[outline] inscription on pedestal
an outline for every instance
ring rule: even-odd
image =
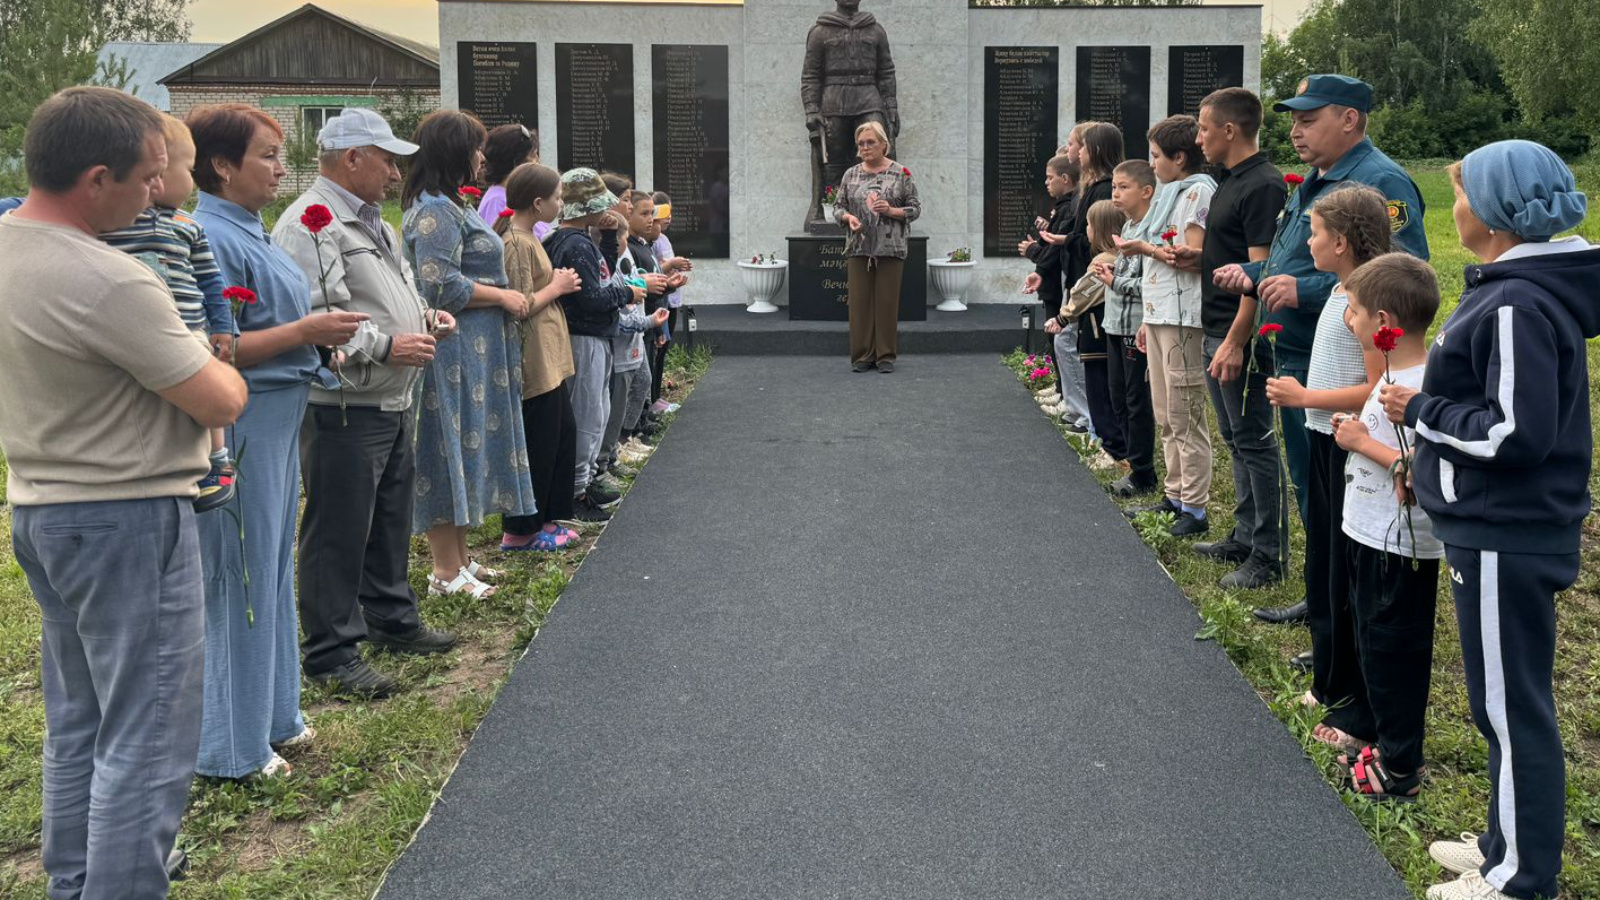
[[[1149,46],[1078,47],[1076,71],[1076,116],[1078,120],[1102,121],[1118,126],[1124,136],[1127,158],[1144,159],[1148,156],[1147,132],[1150,126],[1149,102],[1150,50]]]
[[[788,238],[790,264],[788,273],[789,315],[790,320],[847,321],[849,316],[847,259],[844,239],[840,237],[803,235],[793,235]],[[898,317],[899,321],[924,321],[927,317],[927,236],[911,235],[908,239],[908,255],[904,263]]]
[[[1201,101],[1213,91],[1227,87],[1243,86],[1243,47],[1239,45],[1196,45],[1192,46],[1174,46],[1169,49],[1168,84],[1168,115],[1197,115]]]
[[[633,176],[635,172],[633,112],[634,108],[632,46],[613,44],[578,44],[556,43],[558,159],[562,171],[578,167],[586,167]]]
[[[675,253],[691,258],[729,258],[729,102],[728,47],[720,45],[652,45],[654,183],[648,186],[671,195],[673,224],[670,233]]]
[[[1058,145],[1059,48],[1051,47],[986,47],[985,51],[984,134],[984,252],[986,256],[1015,256],[1017,244],[1027,236],[1037,215],[1046,215],[1051,204],[1044,183],[1044,170]]]
[[[533,130],[538,122],[536,44],[528,42],[457,42],[459,108],[474,113],[489,129],[506,124],[522,124]]]

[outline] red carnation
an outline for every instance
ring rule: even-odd
[[[333,217],[328,207],[320,204],[315,204],[307,207],[301,218],[301,222],[313,235],[317,234],[333,221]]]
[[[1162,240],[1169,243],[1176,237],[1178,233],[1176,229],[1169,229],[1165,231],[1161,234]]]
[[[513,216],[514,212],[510,209],[502,209],[498,215],[498,218],[508,218]]]
[[[910,168],[902,167],[902,172],[903,176],[907,178],[911,177],[911,173],[909,169]]]
[[[1303,184],[1305,180],[1304,176],[1292,172],[1285,173],[1283,177],[1286,184],[1292,186],[1298,186]]]
[[[1262,337],[1266,337],[1270,340],[1276,340],[1272,336],[1282,332],[1283,328],[1281,324],[1273,323],[1266,323],[1261,326],[1258,333]]]
[[[225,299],[233,303],[248,304],[253,304],[257,302],[257,296],[254,292],[247,288],[239,286],[231,286],[223,290],[222,295]]]
[[[478,200],[482,198],[482,191],[476,187],[470,186],[464,186],[459,189],[460,196],[465,199]]]
[[[1404,335],[1403,329],[1396,327],[1381,327],[1375,334],[1373,339],[1375,348],[1381,352],[1388,353],[1396,350],[1398,339]]]

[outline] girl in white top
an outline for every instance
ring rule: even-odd
[[[1339,187],[1318,199],[1309,213],[1311,235],[1308,244],[1316,268],[1340,277],[1319,317],[1305,386],[1292,377],[1268,378],[1266,394],[1274,406],[1306,409],[1310,464],[1306,508],[1305,576],[1308,625],[1312,633],[1312,687],[1302,700],[1307,705],[1321,704],[1330,708],[1349,703],[1361,686],[1349,676],[1358,670],[1346,570],[1347,539],[1343,527],[1346,451],[1335,442],[1330,416],[1333,412],[1354,413],[1362,408],[1383,370],[1383,357],[1369,345],[1365,349],[1345,324],[1346,294],[1342,283],[1360,266],[1388,250],[1391,231],[1384,195],[1367,186],[1351,184]],[[1332,724],[1318,724],[1313,736],[1325,743],[1343,747],[1350,737]]]

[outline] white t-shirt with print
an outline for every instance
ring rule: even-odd
[[[1438,559],[1444,556],[1443,545],[1434,534],[1431,522],[1420,506],[1403,507],[1396,496],[1388,468],[1360,453],[1350,453],[1346,463],[1346,484],[1343,513],[1343,531],[1351,539],[1371,548],[1409,558]],[[1384,383],[1381,378],[1361,410],[1360,417],[1371,436],[1387,447],[1398,450],[1395,427],[1387,418],[1377,397]],[[1420,390],[1425,367],[1421,364],[1391,372],[1394,383]],[[1406,440],[1414,446],[1415,436],[1412,428],[1405,428]],[[1409,508],[1410,520],[1408,525],[1406,513]]]
[[[1144,323],[1201,328],[1202,285],[1200,272],[1196,269],[1178,269],[1147,257],[1144,261]],[[1148,231],[1150,243],[1164,243],[1159,235],[1169,231],[1177,231],[1172,244],[1183,244],[1189,227],[1195,224],[1205,229],[1210,203],[1216,188],[1203,181],[1187,187],[1166,222],[1152,223]]]

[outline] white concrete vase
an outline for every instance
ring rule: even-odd
[[[746,261],[738,262],[743,285],[749,301],[747,311],[751,313],[770,313],[778,311],[779,307],[772,303],[771,299],[777,295],[783,284],[788,266],[787,260],[778,260],[773,263],[754,263]]]
[[[935,308],[941,311],[966,311],[967,307],[964,302],[964,297],[970,286],[974,275],[975,261],[930,260],[929,265],[934,285],[943,299]]]

